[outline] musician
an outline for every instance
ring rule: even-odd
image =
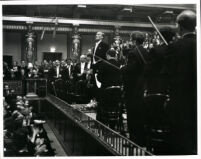
[[[101,88],[105,89],[106,88],[112,86],[117,86],[121,85],[121,74],[120,69],[116,69],[119,68],[120,68],[120,64],[117,59],[117,55],[115,50],[114,49],[110,49],[106,54],[106,58],[109,63],[112,64],[112,65],[110,65],[104,62],[105,61],[100,61],[98,64],[98,74],[97,78],[98,80],[101,84]],[[113,64],[116,68],[112,66]]]
[[[91,83],[92,81],[93,80],[94,80],[93,76],[94,78],[93,73],[93,66],[92,61],[93,55],[90,53],[86,55],[86,73],[85,71],[86,75],[86,78],[91,81],[90,83],[93,84]]]
[[[65,83],[69,77],[68,78],[69,75],[66,62],[64,61],[66,60],[62,60],[61,62],[60,69],[61,78]]]
[[[185,10],[177,16],[178,31],[182,38],[177,41],[177,42],[173,44],[171,52],[172,52],[172,55],[169,60],[170,60],[172,66],[170,69],[172,74],[171,78],[172,82],[170,93],[171,100],[170,109],[170,117],[172,126],[171,131],[172,134],[170,138],[171,143],[170,147],[173,152],[171,153],[178,155],[196,155],[197,153],[197,92],[197,87],[196,83],[197,75],[196,58],[197,54],[196,49],[196,35],[195,31],[196,23],[196,16],[195,12],[189,10]]]
[[[143,131],[144,119],[142,111],[143,110],[142,105],[142,99],[144,91],[145,84],[144,71],[147,61],[147,53],[145,49],[144,49],[142,45],[144,41],[145,37],[143,33],[139,31],[133,31],[131,35],[132,44],[130,47],[130,49],[126,48],[126,53],[128,58],[127,65],[123,67],[122,68],[123,80],[125,95],[125,100],[127,112],[127,116],[128,128],[131,140],[142,146],[144,145],[144,136]]]
[[[121,77],[120,64],[117,60],[117,55],[115,50],[113,49],[109,49],[106,54],[106,59],[108,60],[100,60],[94,67],[95,70],[97,74],[96,83],[98,87],[96,90],[96,99],[98,103],[96,119],[104,123],[105,123],[104,117],[103,116],[102,111],[106,109],[103,108],[108,108],[111,106],[107,105],[108,101],[106,99],[106,93],[104,92],[108,91],[105,89],[115,86],[120,86],[122,82],[121,81]],[[99,87],[98,84],[98,83],[100,83]],[[112,100],[112,97],[111,98]]]
[[[74,79],[77,80],[85,80],[86,77],[85,70],[87,66],[86,59],[86,55],[81,55],[80,58],[80,62],[75,65],[74,72]]]
[[[103,43],[104,33],[102,32],[97,32],[96,34],[95,41],[96,41],[93,51],[93,62],[94,64],[99,60],[98,57],[95,56],[97,56],[102,57],[100,58],[106,59],[106,52],[108,51],[109,47],[109,45],[104,42]]]
[[[61,78],[61,71],[60,62],[61,61],[57,60],[54,62],[54,66],[50,69],[49,74],[49,78],[52,79],[57,79]]]
[[[161,42],[161,44],[153,48],[149,51],[149,67],[147,71],[147,79],[148,77],[147,84],[147,89],[148,93],[152,94],[161,93],[166,94],[168,93],[169,85],[168,87],[169,80],[168,82],[169,77],[169,73],[167,72],[166,63],[166,57],[169,56],[170,47],[163,42]],[[173,40],[174,35],[175,37],[175,32],[172,28],[168,27],[164,27],[160,29],[160,32],[166,41],[169,45]]]
[[[28,69],[26,65],[26,62],[25,61],[21,61],[21,64],[19,72],[21,73],[25,73],[25,76],[29,75],[28,74]],[[22,76],[24,75],[22,74],[20,74],[20,79],[21,77]]]
[[[86,60],[87,64],[85,74],[86,72],[86,92],[87,100],[89,101],[94,98],[96,98],[97,92],[97,86],[96,84],[94,70],[95,72],[94,68],[95,70],[93,63],[92,64],[93,54],[91,53],[91,49],[89,49],[87,54],[86,56]]]
[[[116,51],[118,62],[119,60],[121,64],[124,64],[125,63],[125,59],[122,52],[122,39],[118,38],[116,38],[111,47],[112,48]]]
[[[41,62],[41,65],[39,69],[39,73],[42,77],[47,78],[48,78],[48,76],[50,68],[49,63],[48,64],[47,60],[43,60],[43,62]]]
[[[80,62],[76,64],[74,68],[73,79],[75,80],[76,84],[76,92],[79,94],[83,94],[85,90],[86,86],[86,73],[85,71],[87,67],[86,56],[87,55],[81,55],[80,58]]]
[[[68,75],[69,79],[73,79],[73,77],[72,73],[74,68],[73,67],[73,63],[71,59],[67,59],[66,62],[66,67],[68,70]]]

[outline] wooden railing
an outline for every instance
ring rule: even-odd
[[[64,101],[52,95],[48,95],[46,98],[46,103],[41,107],[41,111],[47,118],[48,122],[52,128],[55,133],[57,134],[58,138],[66,151],[68,155],[75,156],[109,156],[113,155],[128,156],[138,156],[153,155],[145,149],[139,146],[123,136],[96,120],[95,120],[88,116],[80,110],[76,109]]]

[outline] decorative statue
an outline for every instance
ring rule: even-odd
[[[73,47],[72,48],[73,56],[77,58],[80,53],[80,40],[81,38],[79,34],[78,33],[78,27],[75,27],[74,30],[74,35],[72,36],[73,40]]]

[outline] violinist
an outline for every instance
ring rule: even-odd
[[[182,12],[177,16],[178,31],[181,37],[179,40],[172,45],[171,50],[172,55],[169,59],[170,62],[173,61],[171,69],[171,85],[170,96],[171,100],[170,107],[171,131],[171,136],[169,141],[171,141],[170,147],[173,155],[197,155],[197,110],[197,66],[196,33],[195,31],[196,27],[196,14],[194,11],[186,10]]]
[[[145,37],[144,33],[143,33],[139,31],[135,31],[131,33],[131,42],[129,42],[129,45],[125,46],[123,51],[126,56],[128,57],[127,64],[121,68],[123,76],[123,83],[125,95],[125,100],[127,112],[127,116],[128,128],[130,136],[130,139],[141,146],[145,144],[143,127],[144,123],[144,120],[142,108],[143,96],[144,92],[145,82],[144,72],[147,61],[147,53],[146,49],[144,49],[142,44],[143,44]]]
[[[101,83],[101,88],[105,89],[106,88],[112,86],[117,86],[121,85],[121,74],[120,69],[116,69],[119,68],[120,68],[120,64],[117,59],[117,55],[115,50],[113,49],[109,49],[106,54],[106,58],[108,62],[107,64],[105,61],[100,61],[98,64],[98,74],[97,78]],[[115,66],[117,67],[113,67],[113,65]],[[110,64],[110,65],[108,64],[109,62]]]
[[[163,42],[161,42],[161,44],[156,46],[149,51],[149,67],[146,73],[147,73],[147,89],[148,93],[152,94],[159,93],[166,94],[168,93],[169,85],[168,87],[169,80],[168,80],[170,76],[167,70],[167,66],[165,65],[169,65],[169,62],[166,60],[169,55],[170,57],[171,52],[170,51],[170,46],[169,44],[172,43],[173,39],[173,38],[175,35],[175,31],[170,27],[164,27],[160,29],[160,32],[165,39],[168,44],[169,45],[167,45]]]

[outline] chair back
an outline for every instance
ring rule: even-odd
[[[113,87],[109,87],[104,90],[103,91],[102,99],[103,101],[103,105],[101,107],[105,110],[111,111],[115,111],[115,110],[119,109],[119,103],[121,102],[122,98],[121,99],[122,93],[121,88],[118,86],[111,86]]]
[[[159,94],[159,93],[157,94],[151,94],[144,97],[145,114],[146,120],[146,124],[150,126],[162,126],[166,124],[168,119],[167,118],[167,114],[166,109],[167,111],[167,105],[169,100],[169,96],[164,94]]]

